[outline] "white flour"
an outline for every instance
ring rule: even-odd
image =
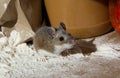
[[[42,51],[37,53],[32,47],[26,45],[26,43],[24,43],[17,45],[18,42],[19,44],[20,38],[19,33],[15,31],[14,30],[11,34],[11,35],[9,38],[5,37],[0,38],[0,78],[120,78],[120,52],[118,52],[115,50],[113,49],[120,49],[120,44],[115,43],[117,44],[112,43],[112,40],[107,41],[103,43],[101,42],[105,41],[107,35],[96,38],[94,42],[97,45],[98,51],[97,51],[93,53],[89,56],[84,56],[81,54],[76,54],[65,57],[59,56],[52,54],[47,53]],[[108,35],[110,35],[109,33]]]

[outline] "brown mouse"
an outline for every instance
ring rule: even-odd
[[[65,24],[61,22],[59,28],[57,28],[57,29],[52,27],[44,26],[38,29],[33,39],[34,46],[37,51],[40,50],[44,50],[49,52],[54,53],[58,55],[62,53],[61,52],[67,49],[71,49],[74,45],[75,44],[74,39],[70,34],[66,32],[66,28]]]

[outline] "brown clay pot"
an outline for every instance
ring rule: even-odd
[[[67,31],[71,33],[74,37],[81,38],[86,38],[96,36],[103,34],[107,32],[111,29],[109,17],[108,6],[104,4],[104,0],[44,0],[45,2],[45,4],[50,21],[51,25],[56,27],[56,26],[58,27],[60,21],[61,23],[61,21],[65,23],[67,27]]]

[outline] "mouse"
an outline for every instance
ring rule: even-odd
[[[36,51],[42,50],[52,53],[59,55],[65,50],[70,49],[75,45],[75,40],[73,36],[66,31],[66,26],[62,21],[61,23],[60,21],[59,26],[58,28],[55,28],[51,26],[50,27],[48,26],[43,26],[39,28],[36,32],[34,37],[33,38],[33,43]]]

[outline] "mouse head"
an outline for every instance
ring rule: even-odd
[[[66,28],[65,24],[61,22],[59,27],[56,31],[56,35],[53,40],[53,44],[54,42],[55,47],[59,47],[59,49],[62,48],[60,49],[64,51],[65,49],[69,49],[73,47],[75,43],[75,41],[73,37],[71,36],[72,35],[66,32]]]

